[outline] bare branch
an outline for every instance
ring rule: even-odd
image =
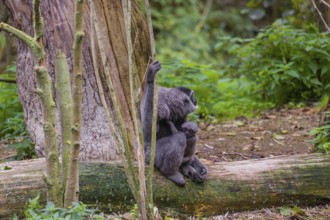
[[[33,0],[33,20],[34,36],[35,40],[39,41],[42,36],[44,32],[44,22],[40,12],[40,0]]]
[[[330,4],[324,1],[325,0],[320,0],[320,2],[324,4],[328,7],[330,8]]]
[[[200,21],[196,26],[194,31],[196,32],[194,33],[199,33],[204,25],[206,21],[212,6],[213,0],[207,0],[207,2],[203,12],[202,17]]]
[[[149,31],[150,37],[150,42],[151,50],[152,60],[154,60],[156,55],[155,45],[153,29],[152,24],[152,22],[150,10],[150,5],[148,0],[145,0],[146,11],[148,24]]]
[[[11,34],[20,40],[22,40],[31,50],[31,51],[36,63],[38,63],[41,58],[44,57],[44,51],[42,47],[30,36],[24,32],[17,29],[5,23],[0,23],[0,31],[2,30],[10,34]]]
[[[8,79],[6,79],[0,78],[0,82],[9,83],[16,84],[16,80]]]

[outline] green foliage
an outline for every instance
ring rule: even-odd
[[[244,77],[238,78],[229,78],[224,76],[222,71],[217,71],[206,65],[198,64],[188,60],[172,60],[167,62],[163,62],[162,72],[166,72],[159,75],[159,82],[162,86],[169,87],[184,86],[194,90],[196,98],[197,98],[199,107],[196,112],[200,118],[207,119],[211,119],[215,117],[223,119],[229,119],[241,116],[251,116],[256,114],[262,110],[273,106],[272,103],[261,102],[257,94],[254,89],[256,86],[253,82]]]
[[[305,28],[312,24],[314,24],[315,16],[315,10],[312,5],[311,1],[299,0],[291,0],[292,8],[291,10],[288,10],[283,13],[283,17],[288,21],[288,23],[296,27],[301,28]]]
[[[14,139],[17,137],[26,136],[29,134],[28,133],[25,127],[24,116],[23,112],[14,112],[12,117],[7,118],[4,122],[3,126],[3,130],[1,130],[0,135],[5,139]]]
[[[39,194],[38,196],[33,199],[29,199],[29,200],[26,206],[24,213],[26,217],[31,217],[30,213],[29,215],[29,210],[34,210],[41,209],[42,207],[39,202],[40,196]]]
[[[14,124],[11,122],[6,120],[12,120],[11,118],[16,118],[14,119],[13,120],[19,120],[24,115],[20,114],[24,111],[23,110],[18,97],[17,88],[16,84],[12,84],[4,83],[0,82],[0,128],[1,134],[0,132],[0,137],[4,137],[7,134],[13,133],[13,132],[17,131],[17,127],[11,129],[9,126]],[[15,66],[9,66],[6,71],[5,74],[1,74],[1,77],[7,79],[14,79],[16,70]],[[19,135],[18,132],[17,135]]]
[[[317,151],[320,152],[329,154],[330,152],[330,112],[325,112],[324,115],[325,119],[324,120],[324,125],[317,128],[313,128],[315,129],[311,130],[310,135],[314,136],[312,142],[316,148]]]
[[[0,59],[2,55],[6,45],[6,38],[4,32],[1,32],[0,35]]]
[[[314,17],[315,19],[314,10],[311,1],[301,0],[280,1],[276,0],[249,0],[246,5],[248,7],[242,11],[244,14],[248,14],[249,18],[253,20],[266,20],[272,22],[278,19],[280,19],[284,22],[299,28],[303,28],[310,25],[314,23]]]
[[[104,217],[94,214],[95,210],[89,209],[86,206],[86,205],[80,202],[74,202],[68,209],[55,207],[55,206],[52,202],[48,202],[46,207],[43,209],[39,202],[39,194],[36,198],[30,199],[25,209],[24,213],[26,218],[24,219],[29,220],[72,220],[93,219],[100,220]]]
[[[16,160],[31,159],[36,157],[34,146],[34,144],[29,136],[29,134],[25,126],[24,117],[22,112],[17,112],[13,117],[6,119],[4,124],[4,128],[0,133],[1,136],[3,140],[9,143],[9,147],[16,149],[17,154],[15,158]]]
[[[235,56],[230,62],[227,69],[228,74],[240,76],[245,76],[250,80],[255,82],[255,90],[259,92],[265,100],[269,100],[279,105],[291,102],[302,102],[318,100],[321,96],[330,92],[330,76],[329,72],[330,68],[330,43],[327,34],[319,33],[315,28],[311,27],[309,32],[276,22],[270,27],[264,30],[254,39],[250,39],[248,43],[235,39],[222,38],[218,45],[218,49],[227,49],[228,53]]]
[[[133,208],[130,210],[130,215],[135,219],[139,218],[138,217],[139,211],[137,204],[134,204]]]
[[[214,50],[214,45],[216,44],[218,36],[233,34],[238,35],[242,37],[251,36],[253,29],[253,25],[250,20],[240,14],[240,8],[228,7],[224,8],[224,3],[217,1],[213,1],[211,5],[207,5],[207,1],[191,0],[184,1],[178,0],[157,0],[153,2],[152,12],[158,56],[158,60],[184,58],[192,60],[196,62],[212,63],[218,65],[222,63],[222,54],[218,53]]]
[[[17,160],[31,159],[36,158],[35,147],[35,146],[31,139],[29,138],[24,138],[21,140],[14,140],[14,143],[10,144],[9,147],[13,148],[16,150],[17,154],[15,157],[16,161]]]
[[[289,217],[291,219],[300,219],[307,215],[306,214],[304,210],[303,210],[299,207],[297,206],[295,206],[291,208],[287,207],[283,207],[279,208],[280,214],[284,216]]]
[[[28,131],[26,130],[23,111],[19,98],[18,99],[17,84],[0,83],[0,138],[9,143],[9,147],[15,148],[17,152],[16,160],[20,160],[25,159],[30,159],[35,157],[34,145],[30,138],[25,138],[29,136]],[[5,74],[1,74],[1,77],[7,79],[14,79],[16,70],[16,66],[12,65],[7,67]]]

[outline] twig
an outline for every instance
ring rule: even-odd
[[[0,78],[0,82],[1,82],[9,83],[16,84],[16,80],[8,79],[6,79]]]
[[[43,48],[30,36],[24,32],[17,29],[5,23],[0,23],[0,31],[3,30],[11,34],[17,38],[22,41],[31,49],[32,55],[35,60],[36,63],[40,63],[38,62],[45,56]]]
[[[150,5],[148,0],[145,0],[146,12],[147,16],[148,26],[150,38],[150,42],[151,52],[152,60],[154,60],[156,55],[155,43],[153,29],[151,16],[150,9]]]
[[[314,0],[311,0],[312,3],[314,7],[317,11],[321,19],[324,24],[324,25],[329,32],[330,30],[330,28],[325,20],[322,15],[321,11],[318,9]]]
[[[41,38],[44,32],[44,21],[41,15],[40,10],[40,6],[39,8],[40,2],[40,0],[34,0],[34,4],[39,6],[37,7],[33,7],[33,12],[34,10],[33,17],[33,23],[34,33],[34,37],[39,44],[42,44],[42,40]]]
[[[274,138],[272,138],[273,140],[274,141],[279,144],[283,146],[286,145],[278,141]]]
[[[213,0],[207,0],[207,2],[203,12],[202,18],[198,24],[196,25],[195,29],[195,33],[199,33],[204,25],[208,16],[209,13],[211,9]]]
[[[250,159],[248,157],[240,153],[222,153],[222,155],[230,155],[239,156],[243,158],[244,159]]]
[[[13,152],[15,153],[9,153],[11,154],[0,157],[0,162],[1,162],[7,159],[17,156],[17,152]]]
[[[320,0],[320,2],[324,4],[328,7],[330,8],[330,4],[324,1],[325,0]]]

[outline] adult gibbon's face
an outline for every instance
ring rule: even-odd
[[[197,109],[197,101],[194,97],[194,93],[190,89],[183,87],[172,88],[168,105],[171,110],[171,118],[174,120],[186,118],[187,115]]]

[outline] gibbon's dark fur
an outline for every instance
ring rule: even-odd
[[[194,182],[203,182],[207,177],[207,168],[195,155],[195,149],[197,138],[196,134],[197,130],[197,125],[193,123],[182,127],[183,124],[186,123],[188,114],[196,110],[197,106],[197,102],[193,95],[193,91],[184,87],[168,88],[158,87],[158,109],[156,143],[155,166],[168,178],[182,187],[185,183],[182,173],[186,176],[190,177]],[[150,152],[153,103],[154,83],[154,77],[161,67],[160,62],[156,61],[149,65],[147,72],[145,91],[141,104],[141,115],[145,147],[145,156],[146,162],[149,162]],[[188,138],[190,135],[188,130],[195,130],[195,134]]]
[[[182,163],[185,151],[186,142],[186,138],[184,133],[177,130],[175,126],[171,121],[167,121],[171,132],[171,135],[157,140],[155,158],[155,165],[160,171],[163,174],[168,178],[173,181],[177,184],[181,186],[185,185],[185,181],[183,176],[180,170],[180,166]]]
[[[208,171],[207,167],[201,162],[195,154],[196,146],[198,138],[196,134],[198,130],[198,126],[195,123],[187,121],[188,122],[184,122],[181,126],[182,128],[182,132],[185,134],[186,138],[186,146],[182,163],[180,167],[180,169],[185,176],[189,177],[195,182],[200,183],[205,181],[207,177]]]

